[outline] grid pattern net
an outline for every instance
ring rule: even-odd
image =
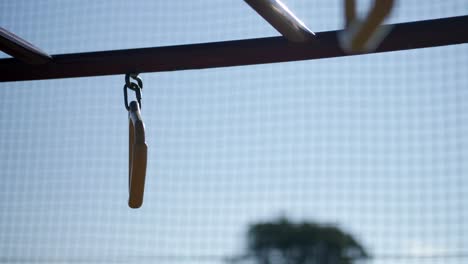
[[[250,224],[285,217],[297,222],[306,221],[335,225],[353,235],[374,256],[362,263],[466,263],[468,256],[468,186],[467,179],[468,141],[468,46],[458,45],[444,47],[311,61],[142,75],[144,83],[142,115],[146,126],[149,155],[145,201],[141,210],[127,208],[128,122],[122,99],[123,76],[0,83],[0,164],[2,168],[0,190],[0,263],[112,263],[116,262],[131,263],[222,263],[245,252],[247,228]],[[87,1],[5,1],[0,3],[0,24],[52,54],[203,42],[270,36],[278,34],[242,1],[143,1],[137,5],[127,1]],[[468,14],[468,1],[409,1],[399,1],[388,22],[401,22]],[[284,1],[313,31],[334,30],[342,27],[340,1],[290,1]],[[371,1],[362,1],[359,7],[362,14]]]

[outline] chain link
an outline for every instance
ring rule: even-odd
[[[124,95],[124,105],[128,112],[129,108],[128,99],[128,93],[127,89],[129,89],[135,92],[136,98],[140,108],[141,110],[141,103],[142,95],[141,91],[143,88],[143,82],[141,78],[137,74],[131,73],[133,74],[126,74],[125,77],[125,83],[123,87]],[[137,82],[132,82],[135,81]]]

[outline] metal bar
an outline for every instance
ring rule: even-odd
[[[290,11],[286,5],[279,0],[243,0],[250,6],[272,26],[280,33],[286,38],[290,41],[295,42],[305,42],[310,41],[314,39],[315,35],[311,30],[307,28],[305,24],[300,20]]]
[[[32,44],[9,31],[1,27],[0,28],[0,50],[25,63],[32,64],[43,64],[48,62],[53,59],[46,53]]]
[[[197,44],[137,49],[54,55],[53,61],[43,65],[27,65],[16,59],[0,59],[0,82],[10,81],[33,80],[107,75],[123,74],[134,72],[156,72],[247,65],[304,60],[336,57],[351,55],[344,52],[340,47],[337,36],[342,30],[317,33],[315,40],[307,43],[292,43],[281,37],[277,37]],[[468,43],[468,16],[447,18],[396,24],[374,53]]]

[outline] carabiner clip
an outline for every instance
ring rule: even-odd
[[[129,89],[135,92],[135,94],[140,110],[141,108],[141,98],[142,100],[141,88],[140,86],[134,83],[127,84],[127,83],[123,85],[124,99],[124,105],[128,112],[130,108],[128,102],[128,94],[127,89]]]

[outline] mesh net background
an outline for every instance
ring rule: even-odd
[[[0,162],[2,182],[0,186],[0,263],[136,263],[224,263],[226,258],[242,254],[245,248],[245,234],[249,224],[285,216],[293,220],[335,224],[358,239],[374,257],[365,263],[465,263],[468,259],[468,166],[468,48],[467,44],[434,48],[310,61],[178,72],[141,74],[144,84],[142,114],[146,126],[149,155],[145,201],[142,209],[132,210],[127,207],[128,121],[122,98],[123,76],[0,83]],[[211,0],[195,1],[23,1],[0,1],[0,25],[53,54],[170,45],[272,36],[279,35],[242,1]],[[430,1],[400,0],[387,22],[394,23],[468,14],[468,0]],[[342,29],[341,1],[284,0],[290,9],[314,31]],[[359,1],[361,13],[365,12],[371,1]]]

